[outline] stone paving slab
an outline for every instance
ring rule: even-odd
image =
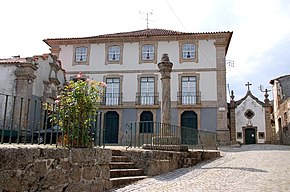
[[[261,144],[257,145],[247,145],[239,147],[225,147],[220,149],[221,151],[222,157],[212,161],[204,162],[190,168],[182,168],[170,173],[164,174],[139,181],[131,185],[111,191],[122,192],[131,192],[136,191],[140,192],[144,191],[157,192],[172,192],[176,191],[189,192],[213,192],[217,191],[238,192],[250,191],[255,192],[290,192],[290,146],[268,145]]]

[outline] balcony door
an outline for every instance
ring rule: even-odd
[[[120,79],[118,78],[108,78],[106,79],[107,89],[106,87],[105,101],[106,105],[118,105],[120,101]]]
[[[184,76],[186,77],[182,77],[182,87],[181,92],[182,92],[181,96],[182,101],[182,105],[191,105],[196,104],[197,91],[196,90],[196,77],[194,76]]]
[[[141,105],[154,105],[154,87],[155,81],[154,77],[142,77],[140,81],[140,93],[141,99],[140,97]]]

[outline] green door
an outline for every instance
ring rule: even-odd
[[[197,128],[198,130],[197,121],[197,114],[193,111],[186,111],[181,114],[181,134],[182,144],[192,145],[196,145],[198,142],[198,133]]]
[[[113,111],[110,111],[105,114],[105,130],[104,143],[118,143],[118,139],[119,125],[119,114],[117,112]]]
[[[140,116],[140,123],[139,132],[142,133],[153,133],[153,116],[152,112],[148,111],[143,111]]]
[[[256,144],[256,132],[254,128],[249,128],[245,129],[245,144]]]

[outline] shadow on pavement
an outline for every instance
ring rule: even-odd
[[[226,169],[239,170],[243,171],[256,172],[260,172],[267,173],[267,171],[260,169],[253,168],[237,167],[206,167],[204,168],[205,167],[199,169]]]

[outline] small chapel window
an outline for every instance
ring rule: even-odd
[[[264,133],[265,132],[259,132],[259,139],[264,139],[265,138]]]
[[[237,139],[242,139],[242,132],[237,132]]]
[[[251,109],[249,109],[244,113],[245,117],[247,117],[249,119],[253,118],[255,114]]]

